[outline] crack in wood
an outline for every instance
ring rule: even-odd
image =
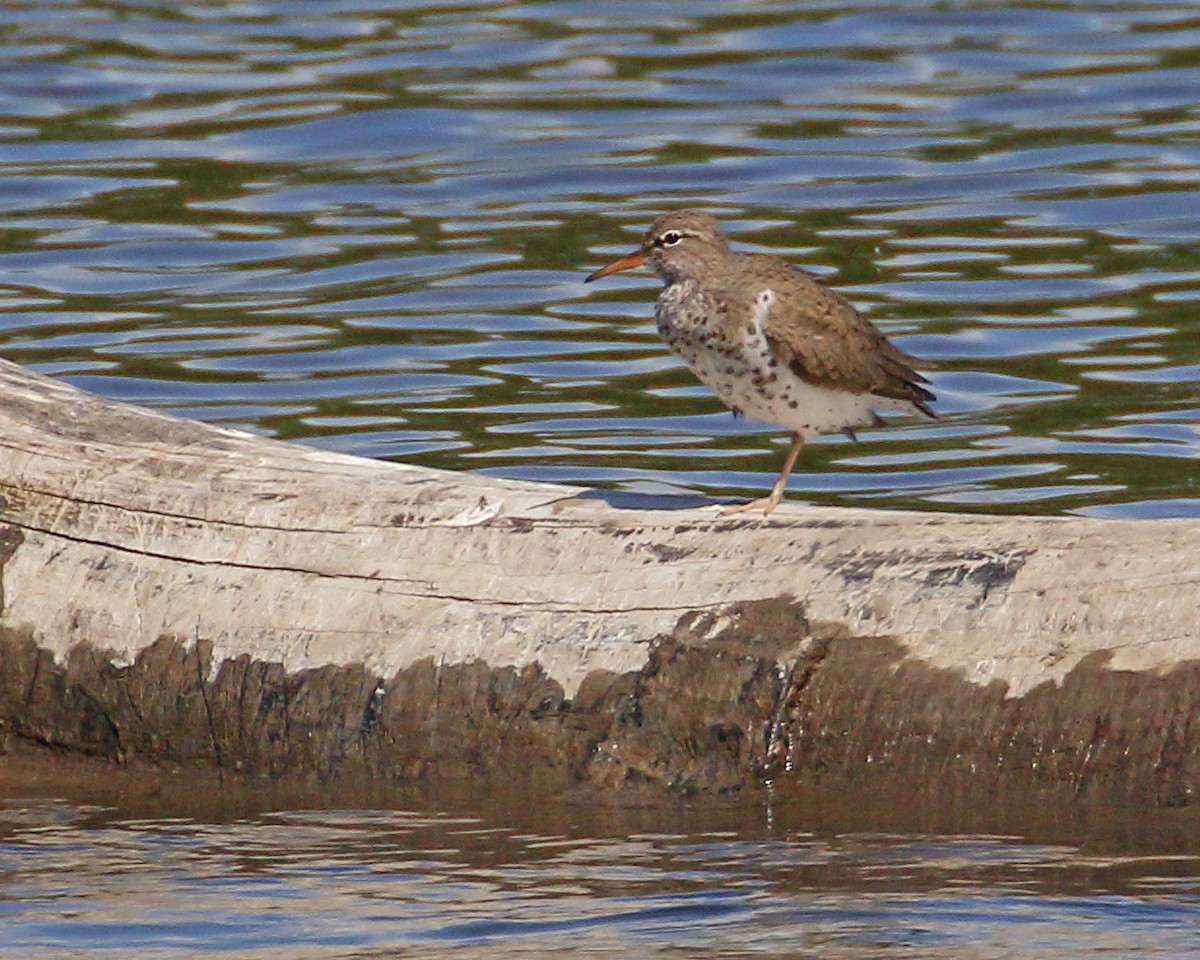
[[[72,535],[53,530],[21,523],[16,525],[25,530],[70,542],[133,556],[139,556],[192,566],[291,574],[333,581],[346,581],[394,586],[423,585],[429,589],[423,591],[402,589],[395,592],[399,595],[469,604],[488,604],[503,608],[538,609],[545,612],[569,612],[597,616],[634,614],[642,612],[653,613],[682,613],[695,610],[721,610],[732,601],[660,605],[640,605],[625,607],[590,607],[571,602],[535,601],[433,591],[434,582],[392,576],[320,571],[309,568],[280,565],[264,565],[225,560],[192,558],[124,546]]]
[[[156,509],[143,505],[137,506],[87,498],[54,490],[36,488],[31,486],[0,483],[0,487],[27,497],[33,495],[48,501],[59,501],[66,506],[60,509],[60,514],[67,508],[89,507],[127,515],[145,515],[185,524],[200,524],[210,527],[227,527],[237,529],[284,533],[324,535],[348,534],[356,531],[353,527],[284,526],[258,522],[243,522],[227,518],[214,518],[193,514]],[[364,523],[357,532],[370,532],[388,530],[400,526],[422,529],[461,529],[464,525],[460,522],[454,522],[463,512],[476,506],[468,503],[451,516],[438,519],[425,519],[414,513],[409,515],[422,521],[417,523],[396,524],[380,521],[376,523]],[[298,491],[276,495],[276,501],[302,498],[303,494]],[[402,501],[387,501],[402,509],[410,505]]]

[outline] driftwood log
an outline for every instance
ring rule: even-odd
[[[1200,789],[1200,526],[1191,522],[957,515],[785,505],[770,517],[723,518],[710,508],[621,507],[619,498],[579,488],[499,480],[350,457],[191,422],[102,399],[0,360],[0,746],[26,740],[118,759],[132,756],[256,773],[359,774],[405,782],[517,775],[559,790],[576,785],[689,792],[738,790],[771,780],[883,779],[943,792],[957,785],[1026,785],[1075,796],[1160,805],[1188,805]]]

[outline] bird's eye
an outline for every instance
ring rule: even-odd
[[[677,244],[682,240],[683,235],[676,231],[670,231],[661,235],[659,239],[660,245],[665,246],[672,246]]]

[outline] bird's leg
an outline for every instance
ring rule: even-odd
[[[729,515],[759,509],[763,511],[764,516],[768,515],[782,501],[786,486],[787,480],[803,444],[803,439],[799,433],[793,433],[791,445],[787,454],[779,477],[773,486],[771,493],[766,497],[757,499],[747,503],[726,507],[721,510],[722,515]]]

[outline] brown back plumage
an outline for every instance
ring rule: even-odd
[[[917,361],[893,345],[877,327],[864,318],[850,302],[777,256],[761,254],[728,254],[729,270],[709,280],[722,288],[722,299],[729,300],[730,317],[743,317],[753,309],[753,295],[760,286],[772,289],[777,299],[766,320],[766,333],[778,359],[810,384],[911,402],[921,413],[934,417],[927,404],[936,398],[924,385],[929,382],[913,368]]]

